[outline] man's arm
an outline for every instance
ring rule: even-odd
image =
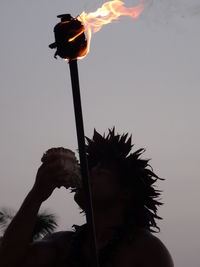
[[[37,174],[35,183],[32,189],[27,196],[24,201],[21,207],[11,222],[6,231],[3,237],[0,248],[0,255],[1,267],[14,267],[25,266],[29,267],[30,265],[24,262],[31,262],[27,260],[30,256],[31,259],[35,258],[43,260],[43,266],[51,266],[49,260],[53,261],[55,254],[53,253],[51,244],[42,242],[42,243],[31,244],[33,231],[35,225],[36,219],[37,214],[42,202],[49,198],[55,188],[58,187],[65,186],[66,180],[66,170],[64,169],[65,161],[59,158],[54,158],[51,162],[43,163],[39,169]],[[51,256],[50,258],[46,257],[40,257],[39,255],[45,253]],[[39,263],[34,266],[40,266]],[[49,254],[49,250],[51,253]]]
[[[41,204],[41,202],[37,200],[36,193],[33,188],[25,199],[20,209],[9,225],[3,237],[0,251],[1,267],[13,266],[17,266],[18,263],[22,264],[22,260],[27,251],[28,246],[32,239],[32,235],[36,220],[36,217]]]

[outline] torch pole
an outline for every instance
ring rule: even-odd
[[[94,219],[92,202],[91,191],[90,182],[89,184],[88,168],[85,147],[85,138],[83,120],[81,102],[80,89],[79,84],[79,80],[77,60],[70,60],[69,63],[71,77],[72,89],[74,109],[76,125],[77,136],[79,152],[81,171],[83,186],[85,192],[86,200],[86,220],[89,227],[89,231],[91,232],[91,244],[92,266],[95,267],[99,267],[98,261],[98,257],[96,241],[96,237]]]

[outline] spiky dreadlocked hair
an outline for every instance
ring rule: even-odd
[[[133,147],[132,142],[132,136],[128,137],[128,133],[121,135],[115,133],[115,128],[109,130],[108,136],[101,135],[94,129],[94,134],[92,139],[86,138],[87,143],[86,148],[89,169],[101,162],[107,163],[111,162],[115,164],[119,173],[121,185],[129,188],[133,194],[133,197],[130,204],[127,209],[126,218],[126,223],[136,225],[147,229],[152,232],[156,232],[160,230],[155,221],[155,219],[163,219],[157,215],[157,206],[162,205],[157,199],[160,195],[161,190],[156,190],[153,185],[158,179],[163,180],[154,173],[152,167],[148,164],[149,160],[139,158],[145,150],[144,148],[139,149],[133,153],[129,153]],[[157,231],[154,230],[156,227]]]

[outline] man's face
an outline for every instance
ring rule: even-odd
[[[97,165],[90,170],[89,175],[93,204],[94,209],[97,210],[108,208],[119,203],[122,190],[122,187],[120,186],[119,179],[119,175],[116,167],[115,164],[109,163],[111,164],[99,163]],[[84,201],[84,195],[82,191],[75,194],[75,200],[79,205],[83,210],[85,206]]]

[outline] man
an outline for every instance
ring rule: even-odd
[[[130,137],[126,134],[120,136],[112,129],[107,136],[102,136],[94,130],[93,140],[87,139],[86,147],[93,204],[97,243],[100,266],[105,267],[173,267],[173,262],[168,251],[162,242],[152,234],[158,227],[154,219],[161,219],[157,214],[157,206],[162,205],[157,199],[161,193],[152,186],[159,177],[154,174],[147,160],[139,158],[145,149],[140,149],[130,154],[132,146]],[[62,148],[48,150],[42,159],[43,163],[38,171],[35,183],[15,217],[4,235],[0,251],[1,267],[8,267],[87,267],[91,267],[90,238],[87,224],[75,227],[75,231],[59,232],[46,236],[43,240],[31,243],[31,237],[34,227],[37,213],[43,201],[49,198],[55,188],[63,186],[67,188],[72,187],[75,194],[74,198],[83,212],[85,211],[85,196],[82,187],[75,182],[76,186],[69,184],[72,169],[69,160],[70,151]],[[76,169],[73,178],[77,175]],[[70,156],[71,162],[74,156]],[[76,159],[73,164],[76,166]]]

